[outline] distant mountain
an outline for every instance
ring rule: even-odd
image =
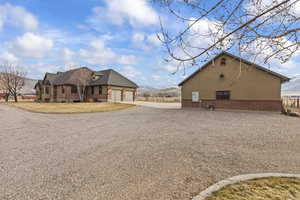
[[[157,88],[149,86],[140,86],[137,92],[138,96],[142,96],[146,93],[153,97],[158,96],[164,96],[175,97],[179,97],[180,95],[180,88],[176,86],[165,87]]]
[[[294,78],[288,82],[282,85],[282,91],[300,91],[300,76],[299,76],[295,78]]]

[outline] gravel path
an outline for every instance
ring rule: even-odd
[[[126,110],[104,113],[61,115],[31,113],[0,104],[0,200],[15,199],[23,200],[32,199],[50,199],[135,200],[188,200],[210,185],[226,178],[241,174],[269,172],[300,173],[300,122],[298,118],[292,118],[273,113],[255,112],[235,112],[217,111],[213,112],[188,109],[183,110],[140,107],[131,108]]]

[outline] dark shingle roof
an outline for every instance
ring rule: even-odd
[[[57,77],[57,74],[52,73],[48,73],[48,72],[45,74],[44,81],[48,81],[52,84],[53,84],[53,80]]]
[[[88,68],[84,67],[80,68],[79,68],[71,70],[64,72],[60,72],[56,74],[56,78],[53,80],[53,84],[56,85],[64,85],[68,84],[72,85],[83,84],[88,84],[88,81],[91,80],[93,71]]]
[[[93,71],[86,67],[82,67],[64,72],[60,72],[56,74],[48,73],[46,73],[44,80],[49,82],[54,85],[66,85],[64,84],[76,85],[81,82],[86,81],[87,85],[111,85],[125,87],[137,88],[138,86],[133,82],[119,73],[111,69],[99,71]],[[99,78],[95,80],[93,80],[93,75],[99,76]]]
[[[94,73],[100,75],[100,78],[97,80],[93,81],[92,80],[90,84],[93,85],[110,85],[127,87],[136,88],[138,87],[135,83],[128,79],[124,76],[117,72],[111,69],[107,69],[109,70],[104,70],[96,72]]]
[[[238,60],[239,60],[249,65],[251,65],[260,70],[270,74],[274,76],[279,78],[282,82],[285,82],[290,80],[291,79],[287,77],[275,72],[265,68],[261,66],[251,62],[239,57],[224,51],[219,54],[206,63],[201,67],[180,83],[179,82],[179,86],[181,86],[187,81],[199,72],[210,64],[216,59],[223,55],[226,55]]]

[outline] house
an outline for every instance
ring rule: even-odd
[[[48,102],[65,102],[94,101],[99,101],[103,102],[110,101],[134,101],[135,99],[136,91],[138,87],[135,83],[130,80],[117,72],[111,69],[99,71],[93,71],[85,66],[81,68],[74,69],[64,72],[50,73],[46,73],[43,80],[38,81],[35,86],[36,91],[37,101]]]
[[[236,56],[226,52],[222,52],[193,73],[178,85],[181,86],[182,94],[182,107],[209,107],[229,109],[265,110],[270,110],[279,111],[282,109],[281,90],[281,84],[290,80],[289,78]]]

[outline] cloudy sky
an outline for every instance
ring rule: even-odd
[[[0,0],[0,63],[16,63],[27,69],[29,78],[42,78],[45,72],[54,72],[67,70],[76,66],[87,66],[95,70],[112,68],[129,77],[140,85],[165,86],[176,85],[183,79],[184,73],[180,71],[172,76],[177,66],[163,62],[165,52],[156,36],[160,29],[159,18],[168,19],[166,15],[161,12],[161,8],[152,4],[147,0],[24,0]],[[300,68],[296,56],[288,64],[273,68],[286,75],[292,76],[300,73]],[[197,69],[190,66],[186,72],[187,75]],[[166,21],[170,26],[177,26],[170,21]]]

